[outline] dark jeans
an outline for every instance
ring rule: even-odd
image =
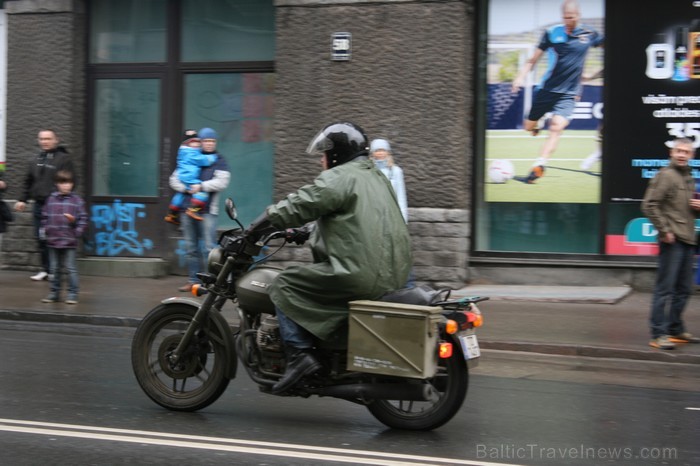
[[[189,283],[200,283],[196,275],[199,272],[203,272],[207,270],[207,265],[209,252],[216,246],[216,229],[218,216],[208,213],[204,213],[204,220],[196,220],[186,215],[181,215],[182,229],[186,243],[186,253],[189,279]]]
[[[35,201],[33,210],[34,230],[36,239],[37,237],[43,272],[50,273],[49,255],[47,243],[45,240],[39,239],[40,237],[39,232],[41,224],[41,216],[44,203]]]
[[[692,290],[693,270],[693,259],[695,252],[695,246],[677,241],[671,244],[667,243],[659,243],[660,247],[656,280],[653,296],[650,319],[650,324],[652,339],[664,335],[676,335],[685,332],[681,316]]]
[[[52,294],[59,295],[61,290],[62,274],[64,268],[68,277],[68,284],[67,289],[69,298],[73,299],[77,297],[79,290],[79,277],[76,264],[76,248],[48,248],[51,260],[51,267],[50,272],[53,276],[49,286]]]
[[[314,343],[313,335],[308,331],[286,316],[280,308],[276,306],[276,313],[279,323],[280,333],[283,341],[286,348],[303,349],[309,349],[313,347]]]

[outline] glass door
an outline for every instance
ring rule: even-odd
[[[92,142],[92,152],[89,183],[91,190],[89,239],[86,245],[86,253],[90,255],[115,257],[157,257],[167,253],[170,245],[158,239],[162,236],[161,176],[161,113],[161,78],[97,78],[93,83],[93,100],[91,112]]]
[[[216,130],[219,136],[217,150],[227,161],[231,174],[231,181],[228,188],[220,197],[220,209],[223,213],[223,202],[226,197],[232,197],[236,203],[240,221],[245,224],[255,218],[272,202],[274,153],[273,137],[274,93],[275,73],[198,73],[184,75],[184,129],[210,127]],[[233,227],[234,223],[225,215],[219,215],[219,228]]]

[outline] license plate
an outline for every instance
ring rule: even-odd
[[[460,335],[459,339],[463,352],[465,359],[467,360],[480,357],[480,350],[478,342],[475,334],[469,334],[465,335]]]

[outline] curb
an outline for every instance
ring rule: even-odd
[[[542,286],[520,285],[483,285],[473,284],[452,292],[452,297],[479,296],[487,296],[490,300],[501,301],[536,302],[578,304],[617,304],[632,294],[633,290],[630,286]]]
[[[533,342],[508,342],[484,340],[479,340],[480,348],[490,350],[499,350],[550,355],[571,356],[580,356],[604,359],[622,359],[700,365],[700,355],[684,354],[678,351],[642,350],[574,344],[549,344]],[[140,322],[142,318],[78,314],[27,310],[18,311],[8,310],[0,310],[0,320],[27,322],[43,322],[73,324],[81,324],[105,326],[136,328]]]
[[[484,340],[479,340],[480,347],[485,349],[528,352],[553,355],[572,356],[579,356],[610,359],[624,359],[689,364],[700,364],[700,355],[684,354],[676,350],[669,351],[659,350],[641,350],[612,347],[570,344],[549,344],[530,342],[500,342]]]
[[[0,310],[0,320],[28,322],[70,323],[105,326],[122,327],[137,327],[141,320],[140,318],[136,318],[109,316],[78,314],[25,310],[20,311],[6,310]]]

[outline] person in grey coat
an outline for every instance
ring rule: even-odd
[[[650,322],[651,336],[650,346],[665,350],[674,349],[677,343],[700,343],[700,339],[687,332],[681,317],[692,289],[693,263],[696,247],[695,220],[700,210],[700,199],[696,199],[695,184],[689,163],[695,155],[692,141],[685,138],[675,139],[670,152],[670,164],[659,171],[649,184],[642,203],[642,210],[652,223],[658,232],[659,251],[658,267],[651,308]]]

